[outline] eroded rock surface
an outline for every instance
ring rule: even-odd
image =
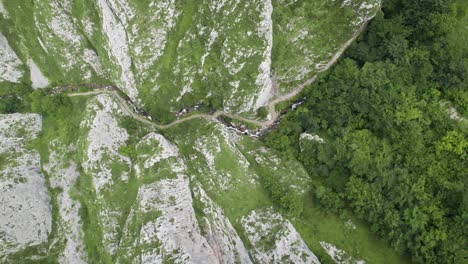
[[[197,184],[193,190],[195,197],[203,206],[203,221],[200,223],[207,239],[220,263],[252,263],[244,244],[230,222],[225,216],[223,211],[206,193],[200,184]]]
[[[72,197],[71,191],[75,186],[77,180],[80,175],[76,163],[67,158],[67,154],[76,150],[73,145],[65,147],[56,141],[51,143],[51,148],[49,158],[49,162],[43,166],[50,178],[50,183],[51,187],[60,189],[60,192],[56,196],[60,220],[59,228],[61,237],[63,237],[65,245],[63,251],[60,255],[59,259],[60,263],[69,264],[74,264],[87,263],[87,256],[85,246],[83,240],[83,227],[79,212],[81,208],[81,204],[76,198]]]
[[[0,82],[5,81],[16,83],[20,81],[20,78],[24,75],[20,67],[22,63],[15,52],[10,46],[7,40],[4,35],[0,32],[0,65],[2,65],[0,68]],[[0,13],[2,9],[2,6],[0,6]],[[1,5],[1,0],[0,3]]]
[[[39,153],[35,150],[31,150],[28,146],[37,136],[41,129],[41,116],[34,114],[11,114],[9,115],[0,115],[0,155],[1,159],[0,166],[0,260],[10,254],[30,246],[38,245],[47,242],[48,236],[51,230],[52,221],[50,199],[46,186],[44,176],[41,172]]]
[[[83,138],[79,146],[84,148],[85,154],[82,164],[83,169],[87,176],[92,178],[93,188],[96,194],[96,202],[99,216],[98,218],[103,229],[103,236],[104,242],[110,255],[114,255],[117,251],[118,247],[121,224],[119,222],[124,212],[120,210],[118,202],[111,197],[118,196],[120,192],[124,191],[129,179],[132,165],[130,158],[119,153],[119,149],[126,145],[126,141],[129,136],[126,130],[119,125],[119,119],[128,115],[117,103],[110,95],[103,94],[95,97],[88,103],[86,111],[87,113],[80,125],[81,134]]]
[[[330,243],[328,243],[324,241],[320,241],[320,244],[322,247],[332,259],[336,264],[363,264],[367,263],[363,260],[358,260],[349,255],[343,250],[338,248],[334,245]]]
[[[289,221],[283,218],[280,214],[275,212],[271,209],[253,210],[249,215],[242,218],[241,222],[243,227],[250,242],[254,247],[252,254],[257,262],[262,263],[282,263],[286,260],[293,263],[320,263],[316,256],[311,252],[295,229]]]
[[[158,263],[165,259],[169,259],[177,263],[217,263],[218,259],[213,250],[200,230],[193,206],[192,196],[186,171],[186,166],[176,146],[157,133],[150,133],[141,140],[138,145],[140,152],[140,163],[136,166],[142,166],[137,171],[139,177],[148,177],[153,182],[140,186],[135,204],[126,225],[124,240],[124,245],[128,246],[138,241],[139,247],[145,248],[140,253],[130,249],[122,258],[135,260],[139,259],[142,263]]]

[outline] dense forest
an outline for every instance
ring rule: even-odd
[[[464,263],[468,262],[466,238],[466,198],[468,137],[466,115],[468,111],[468,85],[467,81],[468,61],[466,2],[450,0],[414,0],[410,1],[388,0],[383,3],[382,10],[369,25],[366,31],[334,68],[306,91],[307,101],[296,110],[284,117],[279,128],[263,139],[268,145],[281,151],[285,156],[294,157],[301,161],[313,179],[315,199],[324,207],[337,213],[349,210],[368,222],[374,232],[386,239],[396,250],[411,257],[416,263]],[[324,142],[300,139],[300,135],[305,132],[323,137]],[[459,117],[452,120],[447,112],[452,107],[458,111]]]

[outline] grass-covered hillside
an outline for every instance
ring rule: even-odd
[[[339,49],[361,25],[374,16],[380,2],[376,0],[337,1],[321,0],[310,1],[274,0],[209,1],[103,0],[74,0],[12,1],[2,0],[1,4],[0,21],[0,54],[4,54],[1,60],[8,68],[0,70],[0,81],[32,83],[33,87],[53,86],[64,84],[107,83],[116,85],[157,119],[166,122],[174,118],[173,112],[177,112],[186,107],[202,104],[208,108],[255,116],[257,110],[275,96],[289,91],[321,70]]]

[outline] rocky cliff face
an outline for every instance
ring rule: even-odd
[[[41,171],[39,151],[28,148],[28,144],[36,138],[41,129],[41,117],[35,114],[13,114],[11,115],[0,115],[0,155],[1,159],[0,168],[0,253],[0,260],[7,255],[45,242],[50,234],[52,222],[50,199],[43,175]]]

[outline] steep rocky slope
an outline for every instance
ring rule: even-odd
[[[41,117],[35,114],[13,114],[11,115],[0,115],[0,156],[1,160],[0,167],[0,253],[0,260],[10,253],[43,243],[47,240],[51,230],[51,213],[50,198],[45,183],[44,176],[41,172],[39,151],[29,149],[28,144],[37,137],[41,129]]]
[[[31,114],[1,115],[3,155],[7,154],[2,166],[2,204],[5,208],[0,219],[7,222],[2,225],[2,260],[14,260],[19,256],[38,260],[55,259],[63,263],[89,263],[97,260],[121,263],[158,263],[162,261],[205,263],[225,263],[280,262],[284,257],[317,264],[317,259],[305,244],[295,229],[272,205],[258,180],[262,173],[251,162],[278,164],[275,154],[265,149],[258,155],[247,150],[258,143],[229,131],[219,123],[194,121],[192,133],[176,136],[173,142],[151,128],[138,124],[140,130],[145,131],[141,136],[130,141],[130,132],[122,124],[129,120],[127,114],[110,95],[99,95],[88,99],[81,120],[75,124],[81,137],[68,143],[53,131],[43,131],[50,140],[42,146],[48,149],[43,152],[42,167],[47,176],[47,187],[41,169],[37,144],[26,147],[27,142],[35,139],[41,128],[41,117]],[[299,192],[307,190],[305,171],[291,168],[284,169],[296,172],[289,175],[289,180]],[[24,248],[40,245],[46,250],[31,251]],[[126,147],[135,149],[134,155],[126,156]],[[263,239],[274,242],[274,247],[260,243]],[[252,195],[244,196],[246,189]],[[272,230],[285,230],[277,234]],[[231,199],[240,199],[234,204]],[[265,238],[265,231],[271,233]],[[50,207],[54,207],[54,217]],[[93,255],[95,249],[99,254]]]
[[[328,0],[306,1],[268,0],[217,1],[95,0],[3,1],[0,17],[0,30],[6,38],[0,37],[2,59],[8,67],[0,72],[0,80],[17,82],[30,71],[34,87],[48,86],[49,82],[35,77],[44,75],[52,84],[91,83],[104,81],[114,83],[130,97],[157,117],[164,119],[161,115],[201,103],[208,106],[234,113],[253,115],[271,99],[289,91],[321,70],[357,28],[374,16],[380,0],[332,1]]]

